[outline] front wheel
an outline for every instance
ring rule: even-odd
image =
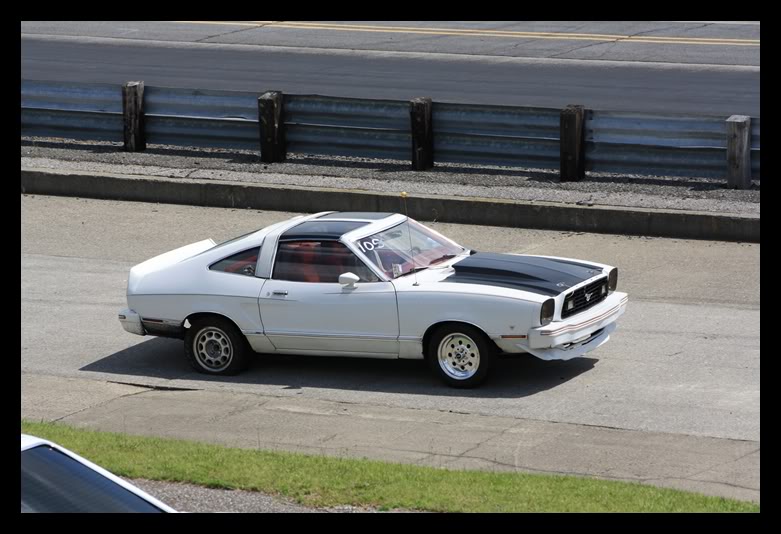
[[[196,320],[187,331],[184,341],[185,345],[185,354],[191,366],[196,370],[202,373],[216,375],[234,375],[246,368],[248,347],[246,340],[233,324],[217,316]]]
[[[449,386],[457,388],[471,388],[477,386],[486,378],[495,358],[495,352],[489,340],[481,331],[474,327],[462,324],[443,325],[436,330],[429,341],[426,357],[432,370]]]

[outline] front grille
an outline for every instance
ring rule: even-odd
[[[608,291],[607,289],[608,279],[605,277],[580,288],[568,294],[565,298],[562,310],[561,317],[566,318],[581,312],[593,306],[607,298]],[[569,308],[569,302],[573,302],[572,308]],[[604,292],[601,290],[604,286]]]

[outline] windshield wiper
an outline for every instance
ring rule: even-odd
[[[436,263],[450,259],[451,259],[457,256],[456,254],[446,254],[432,261],[429,265],[432,265]]]
[[[428,266],[419,266],[421,267],[416,267],[407,272],[404,273],[396,277],[397,278],[404,276],[424,270],[428,268]]]

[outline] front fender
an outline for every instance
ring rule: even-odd
[[[469,324],[479,329],[492,338],[507,332],[525,333],[534,325],[539,323],[539,303],[525,301],[509,297],[500,297],[492,295],[414,292],[406,293],[397,293],[399,313],[400,337],[408,339],[421,339],[431,326],[444,322],[457,322]]]

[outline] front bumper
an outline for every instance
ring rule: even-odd
[[[123,328],[128,332],[142,336],[147,334],[141,321],[141,317],[134,311],[126,308],[120,311],[118,318]]]
[[[537,357],[544,360],[568,360],[583,356],[587,353],[597,348],[609,340],[611,334],[616,328],[616,323],[611,323],[606,327],[595,332],[586,339],[577,343],[573,343],[545,349],[538,349],[526,348],[527,351]]]
[[[616,329],[616,320],[625,312],[629,296],[625,293],[613,292],[605,301],[583,313],[563,321],[557,321],[542,327],[534,328],[529,331],[528,342],[523,349],[544,360],[567,360],[584,355],[608,341],[610,333]]]

